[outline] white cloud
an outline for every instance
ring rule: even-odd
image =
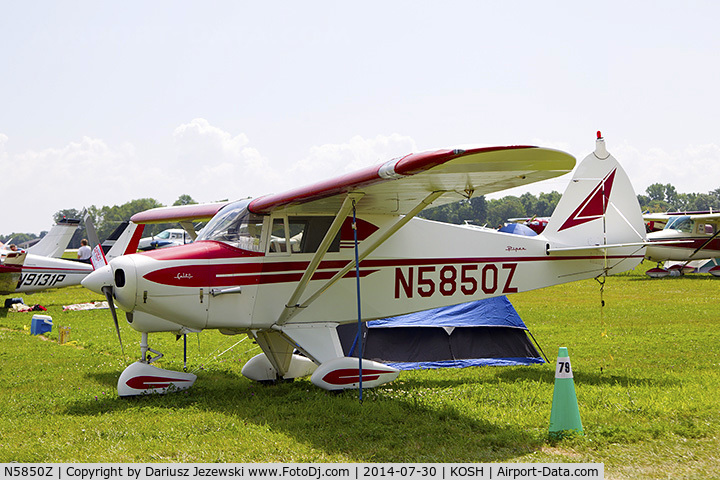
[[[61,148],[48,148],[41,150],[29,150],[16,154],[10,154],[3,150],[0,158],[7,161],[8,166],[3,169],[3,196],[7,206],[4,210],[1,231],[6,234],[12,232],[29,232],[38,233],[51,227],[53,214],[60,210],[74,208],[78,210],[93,204],[100,206],[119,202],[124,204],[124,199],[130,189],[134,171],[133,164],[137,164],[133,150],[127,144],[115,150],[100,139],[84,137],[79,141],[69,143]],[[7,136],[0,138],[2,145],[8,141]]]
[[[6,161],[8,157],[8,155],[6,151],[6,146],[5,146],[8,140],[7,136],[1,133],[0,134],[0,161]]]
[[[281,162],[271,162],[253,145],[245,133],[231,133],[213,125],[207,119],[197,118],[176,127],[172,133],[174,152],[169,152],[165,158],[150,158],[132,144],[111,145],[102,139],[87,136],[60,147],[26,151],[19,153],[8,153],[9,137],[0,133],[0,158],[5,166],[3,197],[13,208],[5,209],[0,233],[23,232],[38,233],[51,227],[53,214],[61,209],[119,205],[138,198],[152,198],[169,205],[183,193],[201,202],[257,196],[302,186],[386,161],[418,150],[414,139],[399,134],[379,135],[373,138],[354,136],[346,142],[312,147],[304,158],[289,167]]]
[[[173,135],[178,155],[187,160],[201,162],[236,159],[243,156],[244,150],[250,140],[242,133],[235,136],[217,127],[210,125],[206,119],[197,118],[188,123],[182,124],[174,130]]]
[[[638,194],[644,194],[647,187],[653,183],[669,184],[673,185],[679,193],[705,193],[720,188],[720,146],[715,144],[689,145],[682,149],[669,151],[658,148],[653,148],[643,152],[629,145],[625,144],[618,147],[613,154],[625,168]]]
[[[294,186],[300,186],[347,173],[369,166],[381,163],[417,150],[415,141],[410,137],[395,133],[387,136],[379,135],[371,139],[366,139],[360,136],[354,136],[348,142],[340,144],[326,144],[310,148],[310,154],[298,162],[289,169],[289,177],[295,181]]]
[[[257,187],[264,185],[273,185],[277,180],[277,173],[272,170],[267,161],[256,148],[249,146],[251,140],[243,133],[235,135],[210,124],[205,118],[195,118],[191,122],[178,126],[173,133],[177,168],[173,169],[171,180],[179,185],[185,185],[185,191],[199,201],[211,201],[225,198],[234,199],[257,193]]]
[[[345,142],[312,147],[302,159],[292,165],[266,158],[245,133],[231,133],[213,125],[207,119],[197,118],[175,128],[171,136],[175,148],[164,158],[150,158],[131,143],[112,145],[100,138],[84,137],[60,147],[13,153],[11,148],[12,139],[0,132],[0,160],[3,166],[3,200],[12,208],[5,208],[0,233],[37,232],[50,228],[53,214],[60,209],[123,204],[133,199],[150,197],[169,205],[182,194],[187,194],[201,202],[257,196],[310,184],[383,162],[418,150],[414,138],[396,133],[369,138],[354,136]],[[619,144],[610,151],[627,170],[637,193],[643,193],[651,183],[672,183],[680,193],[706,192],[720,187],[720,146],[715,144],[691,145],[681,150],[667,151],[657,148],[641,151],[628,144]],[[497,197],[510,194],[519,195],[527,191],[536,194],[553,190],[564,191],[570,176],[564,176],[553,180],[493,195]],[[572,151],[566,144],[538,141],[534,144]]]

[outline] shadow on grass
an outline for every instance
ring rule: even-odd
[[[634,282],[657,282],[700,281],[720,281],[719,279],[711,275],[697,274],[688,274],[681,276],[669,276],[661,278],[652,278],[648,276],[637,276],[629,277],[629,281]]]
[[[404,387],[405,396],[394,396],[391,390],[365,390],[362,405],[356,391],[328,392],[315,387],[307,379],[270,386],[258,385],[231,371],[203,372],[197,384],[190,390],[169,395],[152,395],[127,398],[116,397],[77,401],[67,407],[65,414],[82,417],[117,413],[132,418],[143,415],[149,410],[161,415],[201,410],[221,414],[224,419],[240,419],[243,424],[252,424],[291,436],[300,444],[308,444],[325,456],[342,456],[358,462],[475,462],[508,461],[538,450],[546,439],[541,433],[501,423],[492,418],[478,418],[467,413],[450,401],[437,403],[418,390],[418,395],[406,395],[415,387],[457,386],[465,381],[407,381]],[[87,375],[102,384],[116,384],[116,375],[94,373]]]
[[[624,387],[629,387],[645,385],[664,387],[677,386],[680,382],[664,378],[640,378],[603,372],[579,372],[575,371],[573,374],[575,384],[580,384],[598,386],[613,386],[618,385]],[[518,368],[510,370],[503,370],[498,373],[495,378],[510,382],[522,380],[544,382],[550,384],[554,384],[555,380],[555,372],[551,369],[524,369]]]
[[[118,383],[119,373],[113,372],[104,372],[100,373],[90,373],[85,376],[92,379],[101,384],[106,386],[116,388]]]

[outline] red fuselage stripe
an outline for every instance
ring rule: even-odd
[[[702,246],[711,238],[709,237],[695,237],[681,238],[671,239],[651,239],[650,243],[658,243],[657,247],[680,248],[693,250]],[[716,238],[711,240],[708,244],[703,247],[702,251],[720,251],[720,238]],[[676,240],[680,240],[688,243],[682,243],[662,244],[665,242],[675,241]]]
[[[300,261],[295,262],[257,263],[259,262],[215,265],[192,265],[176,266],[155,270],[147,274],[143,277],[152,282],[165,285],[187,287],[205,287],[234,286],[261,284],[273,284],[299,281],[309,262]],[[452,258],[365,260],[361,262],[361,278],[377,272],[381,268],[388,268],[414,266],[427,266],[442,267],[446,265],[499,263],[514,263],[567,260],[610,260],[632,258],[643,258],[643,255],[623,256],[564,256],[514,257],[474,257]],[[331,278],[343,267],[347,265],[347,261],[321,262],[321,269],[313,275],[312,280],[326,280]],[[355,271],[345,274],[345,278],[355,278]]]

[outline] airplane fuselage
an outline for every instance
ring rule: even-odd
[[[660,231],[652,232],[647,235],[648,241],[652,243],[646,248],[646,258],[659,262],[667,260],[678,261],[696,260],[720,257],[720,235],[715,235],[720,225],[716,222],[692,222],[688,220],[684,222],[685,228],[676,228],[675,224],[683,224],[680,220]]]
[[[51,288],[57,288],[75,285],[79,285],[84,278],[93,270],[91,265],[80,262],[27,254],[24,262],[21,266],[11,265],[0,265],[0,276],[4,278],[0,290],[0,294],[29,293],[45,290]]]

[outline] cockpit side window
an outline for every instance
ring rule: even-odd
[[[691,218],[688,216],[680,216],[671,219],[666,225],[664,229],[670,229],[677,230],[681,232],[692,233],[693,229],[693,224]]]
[[[284,217],[273,218],[269,241],[268,242],[268,253],[273,254],[275,253],[280,254],[285,254],[289,253],[287,248],[288,242],[286,234],[286,223]]]
[[[287,220],[287,234],[284,230],[285,226],[283,221],[279,218],[274,220],[272,234],[270,239],[269,252],[272,253],[286,252],[295,253],[315,253],[318,249],[322,241],[334,219],[333,217],[299,216],[290,216]],[[340,236],[338,233],[328,249],[329,252],[339,252]]]

